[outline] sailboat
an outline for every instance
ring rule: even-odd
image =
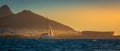
[[[48,33],[45,33],[41,34],[40,39],[53,39],[53,34],[54,36],[51,25],[49,23],[48,25]]]

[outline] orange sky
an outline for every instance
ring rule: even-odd
[[[60,22],[73,28],[76,30],[81,31],[87,30],[94,31],[114,31],[119,32],[120,30],[120,6],[118,5],[85,5],[81,6],[75,6],[71,7],[57,8],[45,11],[40,12],[36,12],[47,17],[49,17],[54,20]]]

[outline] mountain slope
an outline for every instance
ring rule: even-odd
[[[9,7],[6,5],[4,5],[0,7],[0,17],[9,16],[7,15],[12,15],[13,14]]]
[[[42,16],[36,14],[28,10],[25,10],[17,14],[15,14],[1,18],[0,21],[0,26],[1,30],[5,29],[4,30],[6,29],[7,31],[14,32],[27,32],[31,33],[35,32],[33,33],[38,32],[36,33],[40,32],[38,33],[44,33],[48,31],[48,22],[50,24],[55,34],[68,34],[73,32],[75,31],[71,28],[67,26],[54,21],[46,18]]]

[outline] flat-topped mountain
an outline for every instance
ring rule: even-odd
[[[49,19],[45,17],[34,13],[29,10],[24,10],[16,14],[12,14],[12,11],[10,16],[10,13],[9,16],[5,16],[0,18],[0,31],[3,32],[7,32],[5,31],[11,32],[13,32],[22,33],[20,32],[25,33],[38,34],[39,32],[39,34],[48,32],[48,22],[50,24],[55,34],[69,34],[74,32],[74,30],[72,28],[57,22]],[[3,6],[6,7],[8,6]]]
[[[114,35],[114,31],[108,31],[104,32],[98,31],[82,31],[81,34],[80,38],[95,39],[104,39],[108,38],[106,39],[111,38],[115,38]]]
[[[12,15],[13,14],[9,7],[6,5],[4,5],[0,7],[0,17],[9,16],[7,15]]]

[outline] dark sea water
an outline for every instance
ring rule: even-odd
[[[30,39],[16,38],[18,39],[12,38],[1,38],[0,41],[0,51],[120,51],[120,40],[118,39],[100,39],[96,40],[90,39]]]

